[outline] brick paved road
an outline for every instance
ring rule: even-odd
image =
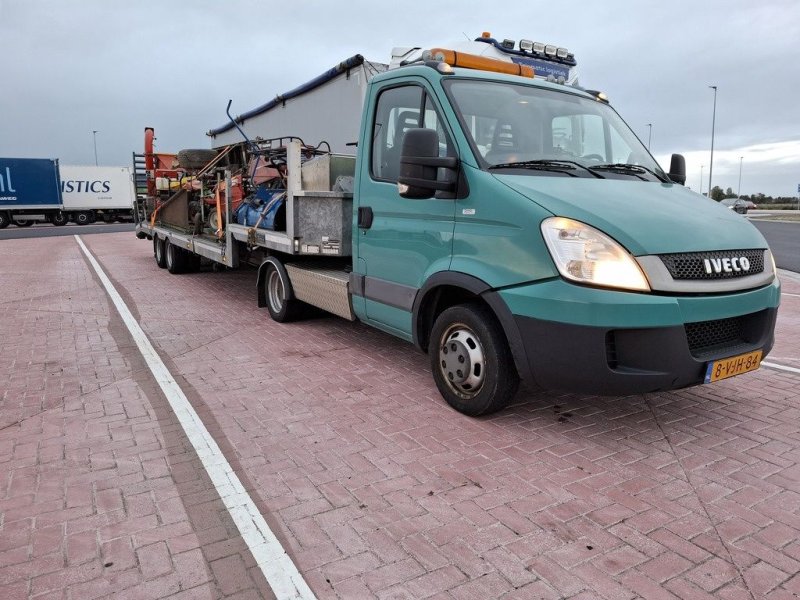
[[[427,372],[427,359],[406,344],[363,326],[328,317],[282,326],[254,307],[254,271],[171,275],[155,266],[149,245],[125,233],[83,238],[108,273],[318,597],[323,598],[795,598],[800,592],[800,375],[766,369],[718,384],[683,391],[612,399],[522,391],[515,406],[491,418],[471,419],[454,413],[441,400]],[[103,290],[71,237],[0,242],[3,259],[0,331],[0,598],[267,598],[271,593]],[[769,360],[800,368],[800,279],[787,279],[776,347]]]

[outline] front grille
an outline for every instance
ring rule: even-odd
[[[750,315],[717,320],[685,324],[685,330],[690,351],[693,356],[697,357],[723,349],[733,351],[739,347],[746,347],[748,343],[744,335],[744,322]]]
[[[764,272],[764,249],[751,250],[740,250],[671,254],[659,255],[662,261],[674,280],[716,280],[737,278]],[[746,257],[750,264],[750,269],[746,270],[724,272],[726,271],[716,272],[715,267],[720,265],[719,261],[725,258],[735,258]],[[711,273],[707,272],[705,261],[708,260],[711,267]]]

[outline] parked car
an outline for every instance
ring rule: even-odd
[[[745,200],[746,206],[748,210],[758,209],[756,208],[758,208],[756,204],[753,202],[749,200]]]
[[[729,198],[721,200],[721,204],[740,214],[746,214],[749,208],[746,201],[738,198]]]

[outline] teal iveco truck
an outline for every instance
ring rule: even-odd
[[[240,180],[245,198],[261,195],[262,201],[223,202],[226,230],[182,230],[159,217],[159,206],[173,199],[145,203],[138,228],[139,236],[153,239],[157,262],[177,273],[197,254],[231,266],[248,261],[258,266],[258,300],[278,322],[296,318],[309,303],[412,342],[428,355],[435,384],[448,403],[468,416],[499,410],[514,397],[521,377],[535,386],[597,395],[621,395],[670,390],[716,381],[756,369],[772,347],[780,290],[774,262],[764,237],[744,218],[686,188],[683,157],[674,154],[667,174],[601,94],[568,84],[574,57],[562,49],[537,44],[498,42],[487,36],[478,41],[492,51],[479,55],[444,49],[411,52],[397,66],[371,78],[366,88],[356,158],[312,152],[298,140],[243,143],[242,159],[227,159],[226,197],[235,198],[231,186]],[[273,184],[253,178],[260,156],[281,174]],[[241,217],[242,205],[262,216],[257,224]],[[267,202],[262,186],[278,189]],[[278,147],[285,149],[285,159],[274,160]],[[237,164],[245,175],[236,179]]]

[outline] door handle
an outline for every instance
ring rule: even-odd
[[[371,207],[367,206],[358,206],[357,221],[358,227],[363,229],[367,229],[371,228],[373,221],[373,212]]]

